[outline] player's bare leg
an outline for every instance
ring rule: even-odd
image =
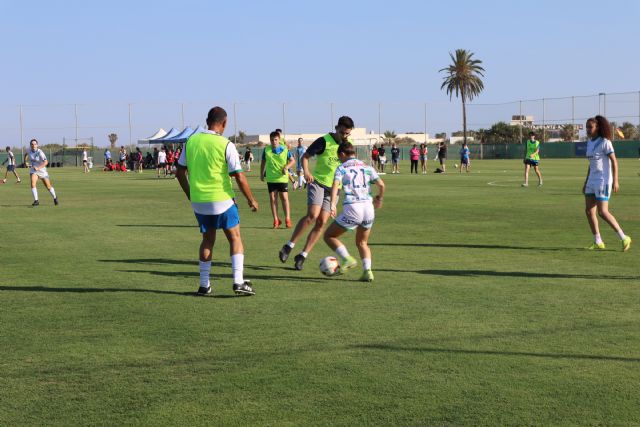
[[[372,264],[371,253],[370,249],[368,245],[368,240],[371,230],[362,227],[358,227],[356,231],[356,244],[358,248],[359,253],[362,260],[363,273],[360,279],[361,281],[370,282],[374,280],[374,277],[372,271]]]
[[[277,208],[277,191],[273,191],[269,193],[270,205],[272,215],[273,219],[273,228],[278,228],[281,222],[280,221],[278,217]]]
[[[281,192],[279,193],[280,199],[282,204],[285,217],[285,224],[287,228],[291,228],[292,224],[291,225],[290,210],[290,205],[288,196],[288,192]]]

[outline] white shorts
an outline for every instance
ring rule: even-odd
[[[610,197],[612,188],[612,184],[604,181],[588,181],[585,187],[585,197],[594,197],[598,201],[608,201]]]
[[[358,227],[369,229],[373,226],[375,215],[373,204],[369,202],[364,203],[344,204],[342,213],[336,218],[336,223],[347,230],[353,230]]]
[[[30,171],[30,174],[35,174],[38,178],[43,179],[49,179],[49,176],[47,171],[45,170],[40,170],[36,171]]]

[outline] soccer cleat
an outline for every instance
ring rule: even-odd
[[[625,239],[622,240],[622,248],[623,252],[625,252],[629,250],[632,242],[632,239],[628,236],[626,236]]]
[[[273,228],[275,229],[279,228],[280,224],[281,226],[281,221],[277,218],[276,218],[273,223]]]
[[[522,185],[521,183],[521,187],[528,187],[528,184],[527,183],[523,183]]]
[[[299,254],[295,256],[294,259],[295,264],[294,265],[296,270],[301,270],[303,269],[303,265],[306,259],[302,254]]]
[[[56,198],[54,198],[54,205],[57,205],[55,206],[59,205],[58,199]]]
[[[211,294],[211,286],[207,287],[199,287],[198,291],[196,293],[197,296],[206,296]]]
[[[279,252],[279,258],[282,263],[285,263],[287,260],[292,249],[289,245],[285,244],[281,249]]]
[[[286,228],[291,228],[292,226],[292,222],[290,218],[286,218],[285,221]]]
[[[3,184],[7,182],[6,181],[8,180],[4,179],[2,181]]]
[[[240,284],[234,284],[233,287],[233,291],[234,291],[236,295],[243,296],[250,296],[255,295],[255,292],[250,285],[252,284],[249,280],[245,280],[244,283]]]
[[[589,246],[584,249],[591,250],[604,250],[606,246],[605,245],[603,242],[601,243],[593,243]]]
[[[542,187],[543,186],[543,182],[542,181],[538,183],[538,187]]]
[[[340,259],[340,271],[343,275],[348,270],[356,266],[357,266],[357,262],[355,258],[354,257],[349,255],[349,256]]]
[[[372,270],[368,269],[369,270],[364,270],[359,280],[365,282],[372,282],[374,279],[374,274],[373,276]]]
[[[32,206],[39,206],[39,202],[40,201],[36,200],[32,203]]]

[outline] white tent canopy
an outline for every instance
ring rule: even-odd
[[[161,128],[155,133],[149,137],[144,139],[138,140],[138,143],[148,143],[149,141],[157,139],[162,138],[167,135],[167,131],[166,131],[162,128]]]

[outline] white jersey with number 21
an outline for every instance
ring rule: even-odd
[[[372,167],[357,159],[353,158],[345,162],[336,169],[334,180],[342,182],[342,189],[344,197],[343,205],[357,203],[372,202],[371,189],[371,184],[380,178],[377,173]]]

